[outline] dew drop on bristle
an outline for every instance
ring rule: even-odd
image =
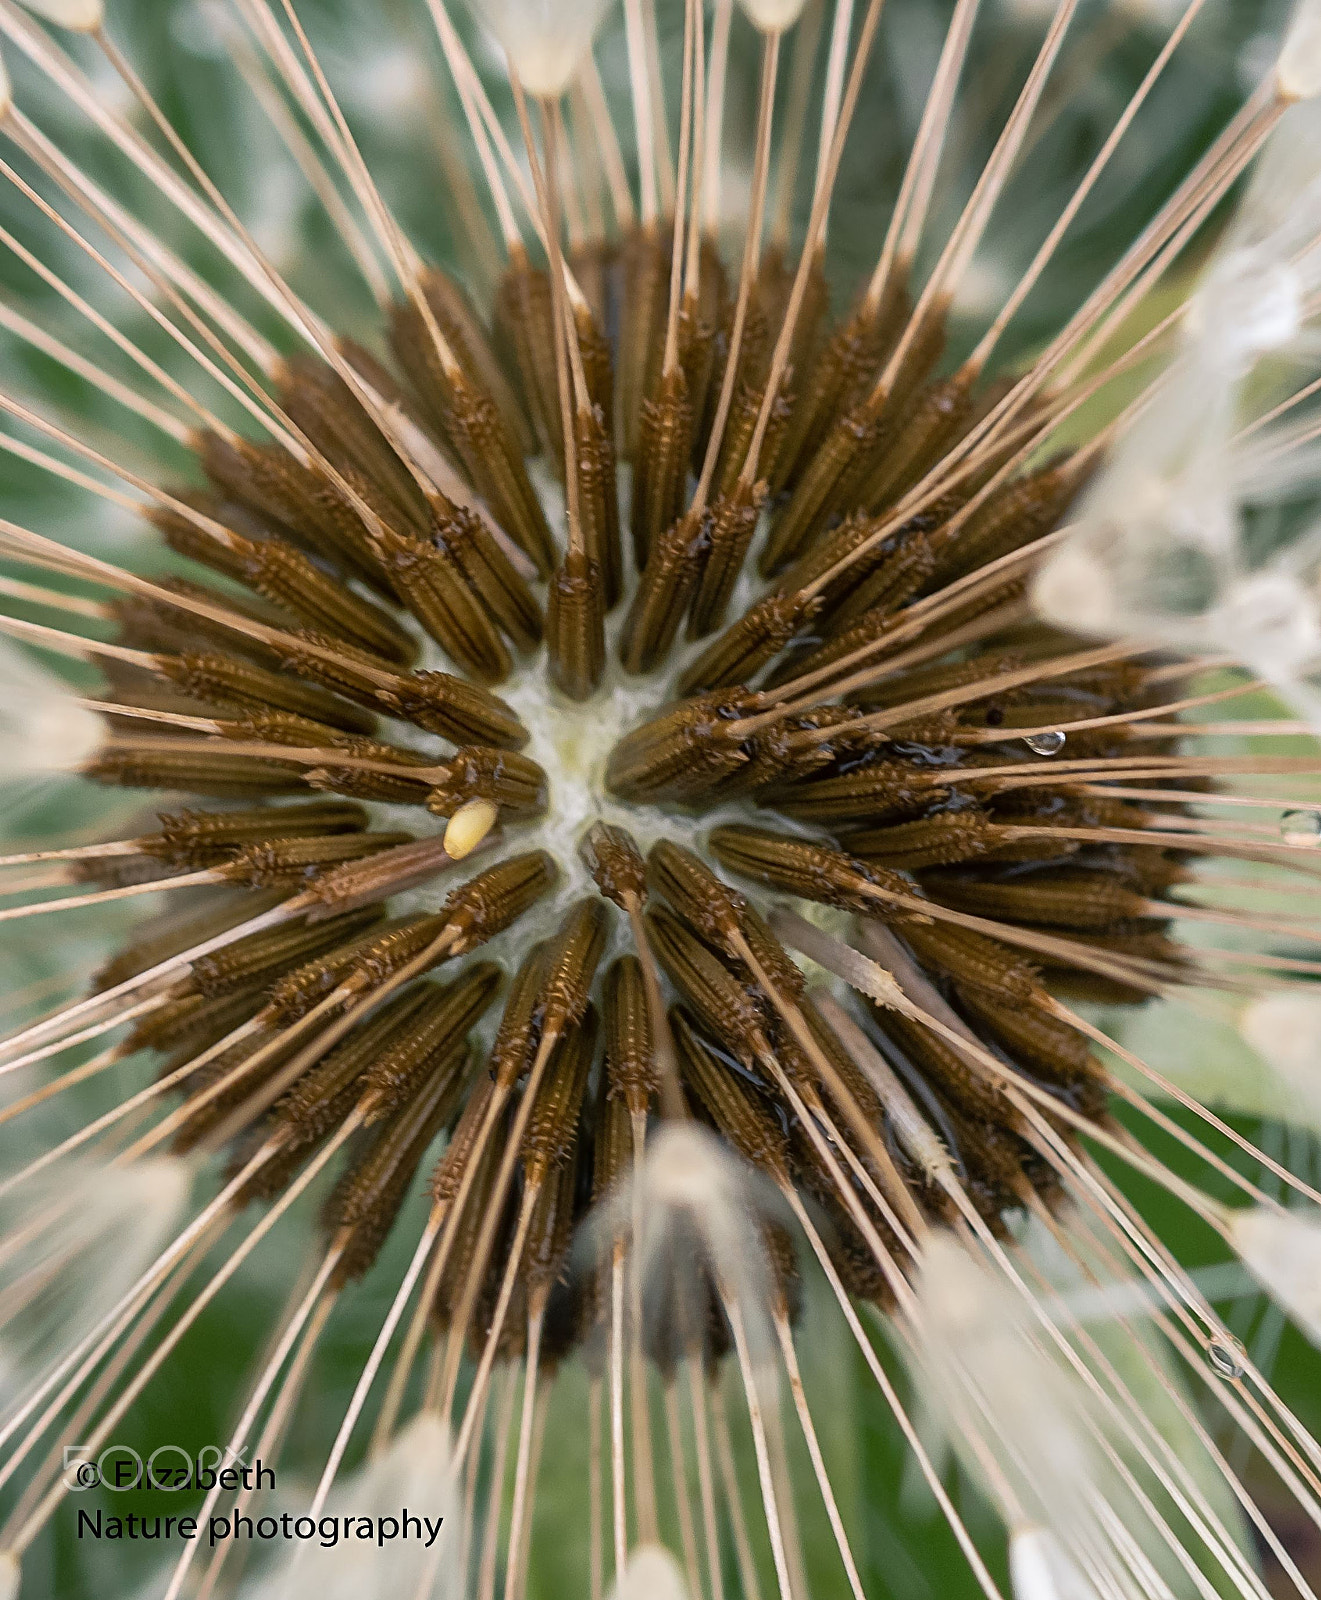
[[[1310,809],[1285,811],[1280,820],[1280,833],[1285,842],[1291,844],[1302,844],[1321,845],[1321,811]]]
[[[1220,1376],[1228,1380],[1239,1380],[1245,1375],[1246,1369],[1239,1351],[1236,1347],[1223,1341],[1213,1341],[1206,1346],[1206,1354],[1209,1365]]]
[[[1024,743],[1034,753],[1043,757],[1051,757],[1061,753],[1066,743],[1066,735],[1057,729],[1025,736]]]

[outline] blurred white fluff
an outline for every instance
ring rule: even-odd
[[[688,1600],[689,1593],[673,1556],[660,1545],[642,1545],[633,1551],[621,1576],[610,1592],[609,1600]]]
[[[296,1542],[250,1591],[251,1600],[460,1600],[464,1594],[465,1544],[461,1511],[462,1495],[455,1481],[449,1426],[431,1410],[422,1410],[394,1438],[387,1449],[342,1483],[326,1504],[325,1517],[402,1518],[404,1508],[413,1516],[444,1519],[435,1542],[427,1550],[424,1535],[393,1544],[386,1560],[374,1540],[342,1539],[331,1547],[318,1542]]]
[[[490,30],[506,53],[510,66],[529,95],[556,98],[568,88],[592,44],[593,37],[607,9],[607,0],[468,0],[475,16]]]
[[[739,0],[752,25],[765,34],[782,33],[795,24],[805,7],[806,0]]]
[[[1132,1600],[1151,1591],[1130,1566],[1135,1550],[1158,1567],[1160,1534],[1106,1456],[1123,1448],[1094,1394],[1054,1346],[1027,1303],[988,1262],[974,1256],[947,1233],[935,1233],[923,1253],[914,1330],[915,1374],[920,1393],[960,1458],[981,1483],[1010,1526],[1015,1600],[1095,1600],[1100,1594]],[[1127,1548],[1119,1547],[1112,1530],[1124,1526]]]
[[[1321,1213],[1280,1212],[1267,1207],[1252,1207],[1232,1212],[1230,1220],[1230,1240],[1245,1266],[1314,1344],[1321,1346]]]
[[[1248,1001],[1238,1013],[1237,1026],[1243,1039],[1280,1079],[1281,1111],[1292,1102],[1295,1112],[1299,1101],[1310,1108],[1313,1116],[1321,1115],[1321,993],[1314,994],[1301,990],[1287,990],[1267,993]]]
[[[1015,1530],[1009,1541],[1009,1560],[1011,1583],[1015,1600],[1091,1600],[1097,1592],[1065,1553],[1055,1538],[1046,1530],[1031,1525]]]
[[[83,708],[67,684],[6,638],[0,636],[0,771],[8,782],[76,771],[97,748],[103,737],[103,725],[96,714]]]
[[[0,1209],[0,1230],[11,1243],[0,1266],[0,1351],[7,1380],[20,1380],[31,1364],[52,1362],[107,1313],[176,1235],[191,1189],[191,1169],[178,1158],[163,1155],[115,1168],[91,1160],[61,1164],[16,1189]]]
[[[599,1258],[607,1258],[614,1239],[629,1240],[629,1264],[641,1291],[643,1331],[649,1337],[683,1337],[683,1329],[704,1329],[709,1288],[717,1284],[724,1303],[738,1309],[753,1360],[759,1362],[774,1349],[770,1315],[774,1279],[762,1224],[777,1211],[778,1197],[770,1184],[703,1127],[693,1122],[668,1122],[649,1138],[643,1160],[632,1176],[615,1191],[590,1225]]]
[[[1293,106],[1268,144],[1233,224],[1185,312],[1182,345],[1078,508],[1076,533],[1040,570],[1033,595],[1039,612],[1061,625],[1102,636],[1142,636],[1192,655],[1229,653],[1273,685],[1321,730],[1321,695],[1314,680],[1321,667],[1321,438],[1316,399],[1267,420],[1276,403],[1305,388],[1321,370],[1321,101]]]
[[[56,26],[82,32],[90,32],[100,27],[104,19],[104,8],[102,0],[22,0],[27,9]]]
[[[1281,55],[1278,72],[1280,89],[1288,96],[1300,100],[1315,98],[1321,94],[1321,0],[1299,0]]]

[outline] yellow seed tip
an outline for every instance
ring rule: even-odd
[[[498,818],[498,807],[490,800],[476,799],[465,803],[449,818],[444,837],[444,846],[447,853],[456,860],[466,857],[478,846],[491,830]]]

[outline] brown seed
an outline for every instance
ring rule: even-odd
[[[425,884],[451,865],[453,860],[445,849],[443,838],[432,837],[381,852],[362,861],[345,863],[324,873],[305,891],[307,898],[315,903],[308,919],[314,922],[352,907],[375,902]]]
[[[603,588],[605,610],[609,611],[619,602],[623,587],[622,556],[614,445],[605,413],[599,404],[588,410],[578,407],[575,423],[576,450],[575,461],[578,475],[579,501],[584,550],[598,570]]]
[[[625,911],[639,909],[646,901],[646,865],[632,836],[622,827],[598,821],[590,827],[580,843],[579,852],[600,892],[610,901]]]
[[[875,306],[864,299],[823,345],[817,358],[801,368],[805,375],[772,483],[776,492],[795,481],[820,446],[835,418],[861,400],[863,386],[871,384],[909,315],[910,300],[901,274],[893,274],[884,297]]]
[[[641,426],[642,397],[652,392],[662,344],[670,260],[670,243],[667,231],[653,224],[635,228],[624,236],[620,248],[623,284],[621,300],[627,311],[620,335],[616,392],[616,416],[622,439],[621,455],[630,460],[636,453]]]
[[[491,692],[449,674],[436,671],[417,671],[407,678],[397,677],[389,686],[376,689],[376,700],[394,713],[456,744],[483,744],[514,750],[526,743],[528,732],[510,708]]]
[[[1144,915],[1147,899],[1105,873],[1068,868],[1057,871],[1040,871],[1018,880],[1001,882],[961,880],[944,877],[927,881],[932,896],[947,904],[974,914],[1008,921],[1084,930],[1105,930]]]
[[[554,1168],[565,1164],[571,1157],[597,1041],[598,1023],[595,1009],[589,1004],[561,1043],[549,1073],[539,1087],[521,1150],[526,1183],[536,1186],[546,1182]]]
[[[815,616],[821,603],[797,593],[767,595],[756,603],[705,650],[681,675],[676,687],[684,695],[749,683],[764,666],[774,659]]]
[[[800,897],[869,915],[885,915],[885,899],[867,892],[874,886],[886,895],[900,894],[913,898],[917,887],[897,874],[853,860],[842,853],[811,842],[745,826],[733,825],[714,829],[708,844],[719,861],[738,873]]]
[[[470,588],[519,651],[531,651],[542,637],[542,619],[539,603],[519,571],[481,518],[468,508],[455,506],[438,495],[431,498],[431,538],[437,549],[461,570]]]
[[[719,492],[712,503],[705,538],[705,558],[689,616],[689,638],[702,638],[720,627],[746,559],[767,494],[765,482],[748,483],[740,479],[726,491]]]
[[[360,1140],[348,1167],[322,1209],[322,1224],[341,1252],[331,1281],[337,1286],[360,1279],[372,1268],[402,1206],[426,1151],[452,1115],[464,1079],[470,1075],[472,1052],[460,1052],[458,1068],[445,1061],[433,1069],[430,1081],[421,1085],[415,1100]]]
[[[747,762],[731,724],[755,707],[755,697],[747,692],[723,690],[690,699],[626,735],[612,749],[605,778],[610,791],[623,799],[641,801],[680,799],[703,791]]]
[[[668,976],[716,1038],[745,1066],[752,1067],[767,1053],[767,1043],[760,1011],[741,984],[674,914],[661,907],[646,914],[647,926],[657,956]]]
[[[973,412],[970,376],[962,370],[949,379],[932,384],[903,407],[902,419],[888,442],[882,458],[874,463],[860,463],[854,483],[844,491],[845,498],[872,511],[894,503],[906,490],[916,485],[968,428]]]
[[[767,577],[779,572],[813,543],[834,511],[857,509],[839,504],[838,491],[860,458],[869,458],[879,447],[884,434],[880,421],[865,404],[833,421],[797,482],[786,505],[777,512],[758,568]]]
[[[406,1034],[376,1055],[364,1072],[363,1087],[373,1100],[373,1119],[402,1107],[419,1070],[428,1063],[450,1060],[489,1007],[501,985],[504,973],[492,962],[480,962],[466,968],[462,974],[447,985],[424,983],[425,1003],[411,1015]]]
[[[663,661],[674,641],[698,577],[701,547],[705,536],[705,517],[690,508],[659,536],[649,554],[647,566],[640,576],[620,642],[620,656],[626,670],[634,674],[651,673]]]
[[[462,459],[467,476],[482,499],[489,504],[499,525],[514,539],[544,575],[552,569],[553,547],[542,507],[531,484],[516,443],[511,439],[494,403],[466,375],[452,381],[446,415],[447,429]]]
[[[899,870],[916,871],[930,867],[963,863],[984,856],[995,849],[997,828],[977,809],[960,809],[937,812],[927,817],[848,835],[844,841],[852,855]]]
[[[407,608],[427,633],[464,672],[482,684],[495,684],[507,677],[512,663],[487,611],[470,590],[462,570],[443,550],[419,537],[385,530],[373,541],[382,563]]]
[[[257,984],[269,985],[286,973],[327,951],[334,950],[378,925],[382,915],[380,907],[368,907],[311,925],[291,923],[266,929],[234,942],[191,963],[188,980],[198,994],[208,999],[224,997]]]
[[[549,672],[555,685],[569,698],[579,702],[590,697],[600,683],[605,663],[605,637],[604,633],[605,591],[599,569],[583,550],[571,547],[552,577],[547,596],[546,628]]]
[[[647,856],[647,877],[651,888],[665,898],[673,909],[708,943],[727,954],[740,933],[742,912],[747,908],[744,897],[724,884],[698,856],[671,841],[662,840],[654,844]]]
[[[541,990],[542,1026],[543,1038],[578,1022],[584,1013],[592,980],[605,948],[608,917],[600,898],[589,896],[577,901],[566,913],[559,932],[550,940]]]
[[[553,859],[546,851],[535,851],[509,858],[483,872],[450,893],[445,902],[441,915],[447,924],[462,929],[462,936],[454,949],[455,953],[472,949],[493,937],[516,920],[552,887],[559,873]]]
[[[536,815],[545,809],[547,798],[547,782],[544,770],[529,758],[512,751],[493,749],[478,745],[467,745],[444,760],[448,776],[445,781],[432,788],[427,798],[427,808],[437,815],[450,816],[461,806],[475,800],[488,800],[502,809],[521,816]]]
[[[514,1086],[530,1066],[539,1034],[541,989],[547,972],[548,942],[533,947],[525,957],[514,977],[490,1055],[488,1064],[490,1081],[507,1090]]]
[[[626,954],[613,962],[606,972],[604,987],[605,1065],[607,1092],[622,1099],[632,1115],[644,1116],[660,1094],[660,1074],[656,1059],[654,1036],[641,965],[636,956]]]
[[[690,1017],[679,1006],[670,1013],[684,1084],[708,1115],[721,1134],[748,1163],[780,1184],[789,1181],[788,1145],[783,1133],[766,1107],[724,1063],[712,1055]]]
[[[274,809],[261,807],[225,812],[206,812],[187,809],[159,815],[160,831],[138,841],[141,851],[188,871],[216,864],[250,843],[266,840],[361,832],[367,826],[367,813],[360,805],[329,801]]]
[[[642,402],[635,450],[631,518],[635,563],[641,572],[664,533],[681,515],[692,445],[693,418],[685,370],[680,364],[661,374],[656,391]]]
[[[378,854],[395,846],[413,842],[411,834],[397,833],[365,833],[312,838],[272,839],[247,845],[222,869],[228,877],[252,887],[300,888],[326,871],[350,861]]]
[[[176,753],[164,748],[118,744],[98,751],[81,769],[84,776],[98,783],[162,791],[180,791],[214,799],[243,800],[304,792],[302,772],[292,765],[254,757],[230,755],[222,747],[213,752]]]

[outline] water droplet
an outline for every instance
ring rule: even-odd
[[[1237,1380],[1244,1376],[1246,1369],[1236,1345],[1220,1341],[1213,1341],[1206,1346],[1207,1359],[1213,1370],[1226,1379]]]
[[[1285,842],[1293,844],[1321,844],[1321,811],[1304,809],[1286,811],[1280,819],[1280,831]]]
[[[1066,745],[1066,735],[1061,731],[1053,730],[1025,736],[1023,741],[1031,751],[1040,756],[1049,757],[1058,754]]]

